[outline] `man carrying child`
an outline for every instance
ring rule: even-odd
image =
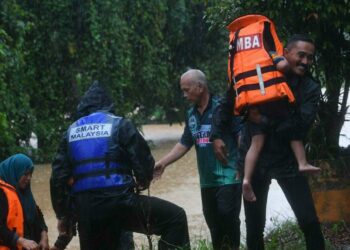
[[[294,35],[289,40],[284,51],[284,55],[289,64],[289,69],[286,74],[287,82],[295,97],[294,111],[284,120],[276,126],[269,125],[269,119],[257,111],[249,112],[248,120],[254,124],[268,124],[265,134],[264,142],[256,164],[256,168],[253,174],[251,185],[256,198],[255,202],[244,200],[247,234],[247,249],[264,249],[263,233],[265,225],[267,196],[271,179],[275,178],[282,189],[296,217],[305,238],[307,249],[324,249],[324,239],[316,213],[307,179],[299,170],[297,160],[291,146],[291,140],[304,138],[315,118],[321,93],[320,86],[307,72],[313,62],[315,50],[315,45],[312,39],[305,35]],[[242,132],[240,148],[241,166],[243,166],[246,154],[250,146],[254,132],[250,126],[245,126]],[[214,122],[217,131],[225,127],[225,123],[232,113],[232,104],[230,109],[227,103],[223,103],[216,112]],[[218,159],[225,159],[224,148],[221,141],[214,139],[214,147]],[[213,134],[213,138],[218,137]]]

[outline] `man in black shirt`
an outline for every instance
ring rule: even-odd
[[[264,249],[263,233],[265,225],[267,197],[271,178],[276,178],[292,208],[305,237],[307,249],[324,249],[324,240],[316,213],[307,179],[298,170],[298,166],[289,142],[296,138],[305,137],[308,130],[314,121],[321,93],[320,86],[308,73],[308,68],[313,62],[315,50],[314,42],[306,35],[295,35],[290,38],[284,51],[284,55],[290,65],[290,70],[286,75],[287,81],[296,99],[296,103],[287,119],[277,124],[272,124],[267,117],[258,112],[250,112],[248,118],[249,122],[266,127],[266,139],[257,163],[252,182],[253,190],[256,196],[256,202],[244,201],[246,218],[247,238],[247,248],[256,250]],[[221,105],[214,117],[214,132],[211,137],[214,141],[214,147],[218,159],[225,160],[224,147],[221,140],[214,140],[221,137],[221,131],[226,125],[233,108],[232,101],[233,96],[228,95],[227,102]],[[242,132],[240,151],[241,166],[243,166],[245,155],[249,148],[254,131],[254,126],[245,126]]]
[[[78,119],[67,130],[63,137],[57,154],[52,164],[51,189],[51,197],[54,210],[59,221],[59,227],[64,228],[65,217],[69,214],[66,206],[69,196],[68,192],[63,192],[71,177],[73,177],[72,193],[77,217],[80,242],[80,247],[84,250],[91,249],[95,250],[116,249],[110,242],[105,242],[106,230],[114,233],[114,238],[118,239],[118,231],[123,230],[147,234],[161,235],[158,245],[158,249],[172,249],[189,247],[189,238],[186,214],[184,210],[172,203],[157,198],[137,194],[134,190],[143,190],[148,188],[153,177],[154,160],[147,144],[134,125],[129,121],[114,114],[114,106],[112,100],[102,86],[96,82],[89,89],[82,98],[77,108]]]

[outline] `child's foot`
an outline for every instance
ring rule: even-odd
[[[244,199],[250,202],[252,202],[256,201],[256,197],[253,190],[251,185],[248,181],[244,180],[242,186],[242,191]]]
[[[300,165],[299,166],[299,171],[303,173],[316,173],[320,172],[321,169],[318,167],[313,166],[307,163],[308,164]]]

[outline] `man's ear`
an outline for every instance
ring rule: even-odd
[[[289,53],[289,50],[286,48],[284,48],[283,53],[284,57],[285,56]]]

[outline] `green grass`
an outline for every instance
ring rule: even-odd
[[[303,234],[298,225],[295,221],[288,220],[281,222],[275,220],[272,229],[267,232],[265,238],[265,250],[275,250],[279,249],[288,250],[306,250],[306,246]],[[326,226],[321,224],[322,230],[324,233],[325,240],[326,250],[332,250],[339,249],[337,245],[334,242],[334,238],[338,231],[342,230],[342,225],[334,224],[329,230],[329,223],[327,226],[328,229],[326,231]]]
[[[297,224],[293,221],[288,220],[283,222],[273,221],[273,228],[269,230],[266,234],[265,239],[265,245],[267,250],[280,249],[289,250],[296,249],[301,250],[305,249],[305,241],[302,233]]]
[[[267,232],[265,236],[265,250],[306,250],[305,240],[303,234],[298,225],[295,221],[291,220],[282,221],[273,220],[273,226]],[[324,234],[325,238],[326,250],[333,250],[344,249],[341,247],[345,245],[350,246],[350,227],[349,223],[339,222],[341,223],[333,223],[321,224],[322,230]],[[191,250],[213,250],[210,240],[197,238],[191,241]],[[245,245],[241,244],[240,250],[245,250],[247,249]],[[143,246],[142,249],[146,250],[149,247]],[[153,241],[153,247],[157,245],[157,243]]]

